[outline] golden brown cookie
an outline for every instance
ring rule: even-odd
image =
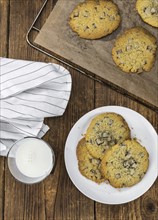
[[[139,14],[144,21],[150,25],[154,27],[157,27],[158,29],[158,0],[137,0],[136,4],[136,8]]]
[[[86,137],[86,146],[89,152],[93,157],[98,158],[102,158],[104,155],[107,149],[115,144],[123,142],[125,140],[130,138],[130,130],[127,123],[121,115],[115,113],[111,113],[107,112],[109,113],[104,113],[100,114],[93,118],[86,132],[85,139]]]
[[[117,144],[107,151],[101,163],[101,171],[104,177],[109,180],[110,184],[115,187],[118,188],[125,187],[129,187],[134,185],[140,181],[141,181],[147,170],[149,165],[149,157],[148,153],[144,147],[135,140],[127,140],[121,144]]]
[[[79,142],[77,148],[77,152],[78,166],[80,171],[82,175],[91,180],[97,183],[100,183],[104,181],[104,179],[100,171],[100,165],[101,161],[98,159],[92,157],[89,153],[86,147],[86,143],[85,138],[82,138]]]
[[[110,1],[98,0],[99,1],[90,0],[79,4],[75,7],[70,16],[69,24],[73,31],[77,33],[81,38],[90,39],[97,39],[105,36],[111,33],[115,30],[116,30],[120,23],[121,19],[119,14],[119,10],[117,6],[117,5]]]
[[[145,29],[141,27],[135,27],[125,31],[123,34],[116,39],[115,44],[112,50],[112,55],[113,59],[117,66],[121,68],[124,72],[131,73],[140,73],[144,71],[149,71],[151,70],[153,66],[155,61],[156,51],[157,46],[156,43],[156,39],[150,32]]]

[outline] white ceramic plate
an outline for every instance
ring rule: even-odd
[[[106,204],[120,204],[129,202],[141,196],[152,186],[158,175],[158,137],[156,132],[152,126],[143,116],[136,112],[130,109],[124,107],[114,106],[107,106],[95,109],[89,112],[79,119],[73,127],[70,132],[67,139],[65,149],[65,162],[66,168],[70,178],[76,187],[85,195],[95,201]],[[127,122],[131,130],[131,135],[134,139],[135,136],[139,142],[144,146],[145,146],[149,154],[149,160],[150,162],[148,170],[143,179],[137,184],[131,187],[118,189],[115,188],[106,183],[98,184],[88,179],[81,175],[78,168],[78,164],[76,154],[76,148],[78,141],[82,138],[85,133],[88,126],[93,117],[99,114],[105,112],[114,112],[122,115]]]

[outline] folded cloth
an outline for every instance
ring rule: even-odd
[[[47,131],[48,131],[49,127],[43,123],[44,117],[54,117],[63,115],[69,100],[71,91],[71,87],[72,83],[71,76],[68,70],[61,66],[56,64],[39,62],[19,60],[4,58],[0,58],[0,155],[6,156],[10,148],[14,143],[16,141],[20,139],[29,136],[42,138]]]

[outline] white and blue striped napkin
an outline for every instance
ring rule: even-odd
[[[71,76],[68,70],[61,66],[56,64],[39,62],[28,61],[11,59],[5,58],[0,58],[0,155],[6,156],[10,148],[14,142],[22,138],[29,136],[37,137],[41,138],[49,129],[49,127],[43,123],[44,117],[54,117],[63,115],[69,100],[71,91],[71,87],[72,83]]]

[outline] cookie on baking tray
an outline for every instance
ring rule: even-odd
[[[102,158],[107,150],[112,146],[125,140],[130,138],[130,130],[127,123],[121,115],[114,113],[106,112],[108,113],[104,113],[100,114],[93,118],[87,130],[85,135],[86,141],[86,146],[89,152],[93,157],[98,158]]]
[[[89,153],[86,147],[86,142],[85,138],[82,138],[79,142],[77,146],[77,155],[79,171],[80,171],[82,175],[91,180],[97,183],[100,183],[104,181],[104,179],[100,171],[100,166],[101,160],[99,159],[93,158]]]
[[[110,183],[113,187],[119,188],[124,187],[128,187],[132,186],[141,181],[147,170],[149,165],[149,155],[146,149],[140,144],[135,140],[126,140],[121,144],[117,144],[107,151],[101,163],[101,171],[103,175]]]
[[[111,33],[118,28],[119,24],[120,24],[121,18],[119,14],[119,10],[117,6],[117,5],[110,1],[100,0],[97,1],[91,0],[80,3],[74,8],[74,9],[70,15],[70,17],[69,24],[73,31],[77,33],[81,38],[90,39],[96,39],[101,38]]]
[[[147,0],[143,1],[141,0],[137,0],[136,4],[136,8],[139,14],[144,21],[145,22],[154,27],[157,27],[158,29],[158,0]]]
[[[140,73],[144,71],[149,71],[151,70],[153,66],[155,61],[156,51],[157,46],[156,43],[156,39],[150,32],[145,29],[141,27],[136,27],[128,29],[123,33],[116,39],[115,44],[112,50],[112,55],[113,59],[117,66],[119,66],[124,72],[131,73]]]

